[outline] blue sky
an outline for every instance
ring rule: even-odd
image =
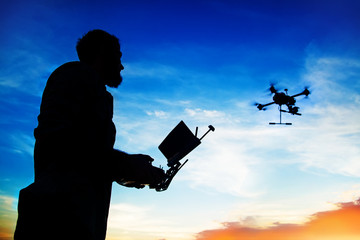
[[[220,228],[223,223],[236,221],[253,226],[266,227],[276,222],[287,223],[300,223],[316,212],[334,208],[333,203],[351,201],[360,197],[360,109],[360,31],[359,2],[347,0],[334,1],[102,1],[14,1],[2,3],[0,18],[1,23],[0,36],[0,136],[0,220],[4,226],[1,232],[10,232],[15,223],[18,191],[33,181],[33,130],[36,126],[42,91],[51,72],[65,62],[77,60],[75,46],[77,39],[89,30],[99,28],[119,36],[123,53],[124,83],[117,89],[110,89],[115,99],[115,112],[114,119],[117,129],[116,147],[131,153],[146,153],[156,158],[154,165],[167,165],[157,147],[170,130],[182,119],[193,131],[197,125],[201,136],[210,124],[215,125],[216,131],[205,138],[202,144],[188,156],[190,160],[176,177],[168,190],[162,193],[147,189],[140,190],[126,189],[114,184],[109,222],[108,239],[194,239],[197,233],[207,229]],[[309,85],[312,93],[308,99],[299,98],[298,103],[302,117],[283,115],[284,121],[293,122],[293,126],[269,126],[267,122],[279,120],[276,105],[263,112],[256,109],[254,102],[267,103],[271,98],[266,90],[272,82],[280,89],[288,88],[292,95]]]

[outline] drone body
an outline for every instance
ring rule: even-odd
[[[284,92],[280,92],[277,90],[275,88],[272,84],[269,90],[270,90],[272,94],[274,94],[273,98],[273,102],[272,102],[265,104],[259,104],[257,103],[255,104],[259,110],[266,110],[265,106],[266,107],[270,105],[275,104],[279,105],[280,118],[280,122],[278,123],[268,123],[272,125],[279,124],[291,125],[291,123],[282,123],[281,120],[281,113],[284,112],[289,113],[293,115],[300,115],[302,114],[297,111],[299,111],[299,107],[295,106],[296,101],[295,97],[297,97],[303,95],[307,96],[311,93],[310,92],[306,87],[303,92],[291,96],[287,94],[287,89],[284,90]],[[287,106],[288,110],[282,110],[282,109],[283,104]]]

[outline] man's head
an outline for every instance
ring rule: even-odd
[[[92,30],[79,39],[76,46],[77,53],[80,61],[85,63],[89,65],[95,69],[99,73],[105,84],[111,87],[116,87],[120,85],[122,81],[122,77],[120,73],[124,68],[121,62],[121,58],[122,54],[120,50],[120,46],[118,38],[102,30]]]

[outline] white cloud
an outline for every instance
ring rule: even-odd
[[[154,110],[156,111],[146,111],[146,114],[150,116],[154,116],[158,118],[165,118],[167,117],[167,113],[163,111],[159,110]]]
[[[14,134],[13,134],[10,139],[12,143],[12,151],[13,151],[20,154],[25,154],[29,156],[33,156],[33,154],[34,144],[35,140],[33,136],[27,135],[19,132]]]
[[[359,61],[335,58],[331,59],[311,59],[302,82],[310,83],[315,90],[308,101],[301,101],[300,106],[303,106],[303,117],[285,116],[293,122],[293,126],[267,126],[266,119],[260,124],[258,117],[264,118],[258,114],[252,114],[248,109],[240,111],[237,115],[235,108],[224,106],[223,112],[218,112],[214,110],[186,109],[189,115],[196,118],[203,115],[203,120],[218,122],[219,124],[214,134],[204,141],[202,145],[191,154],[192,161],[185,171],[189,174],[185,177],[191,181],[193,185],[199,188],[211,188],[216,191],[241,196],[255,196],[264,192],[260,184],[266,181],[262,174],[266,165],[270,168],[279,164],[299,166],[304,170],[321,172],[347,176],[360,177],[360,111],[355,100],[359,98],[358,85],[352,86],[345,85],[347,77],[360,77]],[[249,127],[237,119],[245,118],[254,123]],[[238,102],[237,106],[244,106],[244,103]]]
[[[199,126],[199,137],[205,132],[208,124],[213,124],[216,129],[214,133],[209,134],[203,141],[201,145],[187,156],[190,160],[181,175],[177,176],[177,181],[187,180],[194,188],[225,193],[237,196],[254,197],[265,193],[262,184],[266,181],[264,172],[268,168],[272,168],[280,164],[296,164],[306,170],[311,171],[315,169],[336,174],[352,176],[359,176],[360,161],[358,161],[359,151],[356,140],[358,136],[356,132],[358,128],[356,120],[352,119],[350,125],[337,123],[342,120],[332,117],[337,113],[341,116],[351,116],[354,109],[339,113],[337,109],[323,109],[323,112],[314,114],[308,105],[307,113],[296,119],[293,126],[268,126],[266,120],[260,115],[244,111],[237,115],[236,108],[229,108],[229,112],[196,108],[184,108],[183,113],[178,114],[167,111],[166,115],[173,116],[169,119],[160,119],[154,114],[150,114],[151,118],[141,122],[141,127],[137,124],[138,129],[148,129],[144,131],[134,131],[129,142],[133,139],[141,139],[137,146],[144,144],[144,149],[156,149],[159,143],[176,124],[181,114],[190,121],[185,121],[188,126]],[[256,124],[251,126],[239,120],[245,115],[248,121]],[[255,118],[259,117],[263,118],[261,123]],[[237,101],[236,106],[244,105]],[[133,125],[132,129],[137,128]]]
[[[123,74],[125,76],[123,77],[136,78],[149,78],[162,79],[160,80],[172,78],[179,76],[180,74],[179,70],[171,66],[163,64],[158,63],[144,62],[135,62],[133,63],[129,63],[125,65],[126,72],[125,70]]]
[[[261,189],[254,189],[258,172],[255,168],[262,160],[255,154],[251,154],[252,145],[256,140],[255,133],[228,121],[225,113],[220,113],[223,118],[221,125],[218,116],[206,120],[211,123],[216,122],[215,126],[216,130],[208,136],[202,140],[202,144],[188,156],[190,161],[184,171],[187,175],[183,177],[191,182],[194,187],[199,188],[212,189],[218,192],[247,197],[255,196],[261,193]]]
[[[227,218],[236,220],[245,218],[250,216],[254,218],[254,225],[257,227],[265,227],[272,226],[276,222],[291,224],[300,224],[306,222],[310,216],[316,211],[326,211],[335,209],[334,205],[330,203],[320,201],[309,203],[306,198],[302,196],[297,199],[295,198],[289,199],[285,198],[279,199],[278,197],[275,201],[272,199],[267,199],[267,202],[262,199],[260,201],[242,202],[237,204]]]
[[[108,221],[108,225],[107,238],[112,239],[125,239],[138,240],[146,238],[158,239],[166,237],[168,239],[185,239],[189,237],[189,233],[173,219],[166,218],[167,214],[163,214],[165,217],[161,217],[155,208],[147,205],[141,206],[125,203],[116,203],[111,205]],[[172,216],[170,218],[175,217],[177,216]]]
[[[157,152],[157,147],[163,139],[180,120],[184,120],[192,131],[199,125],[199,137],[207,130],[207,126],[211,124],[216,128],[215,132],[205,138],[202,144],[189,155],[190,161],[177,181],[186,180],[194,187],[239,196],[255,197],[266,192],[262,185],[266,180],[266,172],[279,165],[291,165],[304,171],[329,173],[333,174],[360,177],[360,149],[358,143],[360,139],[360,111],[356,102],[360,99],[358,82],[350,86],[346,85],[350,79],[356,79],[360,77],[359,62],[353,59],[329,58],[322,58],[311,56],[307,59],[302,78],[295,82],[293,87],[297,89],[309,85],[312,92],[309,99],[305,100],[298,99],[298,104],[301,108],[302,116],[284,115],[285,121],[293,122],[293,126],[268,126],[269,121],[278,121],[278,112],[274,109],[264,112],[257,111],[248,101],[228,99],[223,99],[222,104],[214,107],[206,103],[213,101],[204,99],[200,102],[193,98],[174,101],[170,99],[154,100],[151,96],[143,97],[142,101],[148,103],[147,106],[137,105],[137,110],[141,110],[146,117],[138,121],[139,114],[129,116],[125,114],[119,119],[120,125],[118,137],[121,145],[126,148],[149,152],[157,157],[163,157]]]
[[[224,113],[221,112],[216,110],[209,110],[197,108],[195,109],[186,108],[185,111],[185,113],[189,115],[191,117],[196,118],[194,119],[199,119],[203,120],[208,119],[219,118],[224,117]]]
[[[307,167],[317,167],[333,173],[359,177],[360,175],[360,145],[358,144],[360,140],[360,110],[356,102],[360,97],[359,90],[360,88],[359,81],[351,81],[360,78],[360,62],[353,59],[339,58],[314,58],[310,57],[307,61],[307,71],[304,77],[316,90],[311,97],[313,100],[311,105],[306,106],[306,111],[309,116],[309,126],[303,129],[304,136],[304,140],[296,146],[290,148],[298,153]]]
[[[343,189],[339,192],[337,192],[338,197],[337,198],[334,202],[334,203],[339,202],[348,202],[352,201],[353,202],[359,199],[360,193],[360,184],[355,184],[346,189]]]
[[[48,77],[49,77],[51,72],[55,69],[55,66],[48,61],[44,56],[28,50],[22,50],[20,49],[11,51],[7,56],[11,56],[7,60],[5,65],[4,65],[0,75],[0,86],[12,89],[16,89],[31,95],[37,96],[41,96],[44,87]]]
[[[141,207],[134,205],[122,203],[117,203],[119,204],[112,204],[109,218],[110,228],[118,228],[120,227],[124,229],[131,230],[138,230],[139,228],[139,223],[144,221],[144,219],[148,213],[151,209],[152,208],[146,207]]]

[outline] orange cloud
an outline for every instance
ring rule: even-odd
[[[322,212],[317,213],[311,216],[310,220],[304,224],[286,224],[274,223],[274,226],[265,229],[259,228],[246,227],[237,222],[224,223],[224,228],[222,229],[206,230],[197,234],[196,240],[279,240],[356,240],[360,240],[360,199],[354,202],[344,203],[337,204],[338,208],[337,210]]]

